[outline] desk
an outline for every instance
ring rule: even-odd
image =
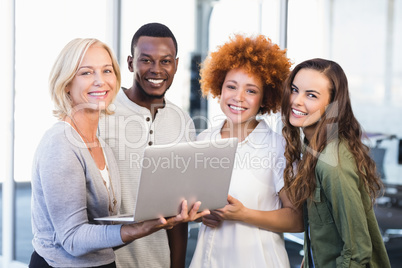
[[[386,152],[394,151],[393,142],[385,142],[390,146],[380,146],[383,141],[390,141],[396,138],[396,135],[391,135],[380,133],[364,133],[368,138],[368,145],[366,139],[365,144],[371,148],[371,155],[377,166],[377,170],[380,174],[384,184],[384,195],[378,198],[374,208],[376,216],[383,238],[384,242],[388,245],[392,244],[392,241],[399,241],[402,237],[402,165],[398,163],[397,155],[392,153],[388,161],[384,161]]]
[[[363,140],[366,145],[370,147],[371,156],[376,163],[377,169],[380,175],[383,180],[390,179],[394,180],[393,183],[399,181],[400,175],[397,175],[394,170],[396,169],[400,169],[399,174],[402,174],[400,171],[402,171],[402,166],[398,167],[397,159],[392,159],[391,163],[385,163],[384,160],[387,151],[390,151],[387,149],[395,149],[393,148],[388,148],[389,146],[380,146],[382,142],[387,141],[386,143],[389,145],[394,142],[388,142],[397,138],[396,135],[387,134],[379,133],[373,133],[367,132],[362,135],[368,138]],[[386,167],[385,166],[390,164],[386,171]]]
[[[382,141],[387,140],[391,140],[396,138],[396,135],[391,134],[375,133],[374,133],[367,132],[363,134],[363,136],[365,135],[371,142],[375,142],[375,146],[373,147],[377,148],[380,145]],[[371,147],[372,147],[371,144],[366,144]]]
[[[383,167],[385,176],[383,180],[385,184],[398,185],[402,185],[402,164],[392,163],[383,163]]]

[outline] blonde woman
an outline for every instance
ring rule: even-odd
[[[117,214],[120,207],[121,191],[118,168],[112,151],[97,135],[99,118],[103,112],[110,113],[108,108],[119,90],[121,80],[119,66],[113,53],[107,45],[96,39],[74,39],[65,46],[58,57],[50,75],[50,93],[55,106],[54,115],[60,120],[45,133],[39,144],[33,161],[32,182],[32,210],[33,242],[34,250],[29,267],[33,268],[56,267],[116,267],[113,249],[164,228],[168,229],[188,218],[186,201],[182,206],[182,213],[169,219],[161,218],[140,223],[124,225],[104,225],[93,220],[94,218]],[[190,210],[190,216],[196,213]]]

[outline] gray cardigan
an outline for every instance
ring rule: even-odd
[[[83,267],[104,265],[113,262],[115,258],[112,247],[123,245],[120,234],[121,225],[105,225],[92,219],[109,215],[109,210],[108,194],[99,170],[77,132],[68,123],[59,122],[46,132],[39,144],[34,158],[32,172],[32,189],[31,218],[34,237],[32,242],[35,251],[45,259],[53,267]],[[120,208],[121,190],[118,169],[113,153],[109,147],[101,140],[107,160],[112,183],[118,203],[115,210],[116,214]]]

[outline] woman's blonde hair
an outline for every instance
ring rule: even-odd
[[[109,54],[111,58],[114,72],[116,76],[116,82],[115,97],[121,85],[121,75],[119,66],[116,58],[111,48],[97,39],[91,38],[76,38],[69,42],[60,53],[55,62],[49,77],[49,87],[51,98],[54,103],[55,107],[52,114],[59,119],[63,119],[66,115],[70,115],[72,108],[72,102],[66,90],[67,85],[71,82],[76,74],[85,54],[89,47],[96,45],[104,48]],[[106,107],[105,114],[112,114],[113,112]]]

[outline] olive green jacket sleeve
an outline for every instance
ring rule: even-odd
[[[354,158],[344,143],[340,143],[339,152],[337,143],[330,143],[320,155],[315,172],[317,186],[313,199],[308,201],[308,219],[310,230],[312,256],[316,267],[390,267],[388,258],[371,203],[371,199],[357,173]]]

